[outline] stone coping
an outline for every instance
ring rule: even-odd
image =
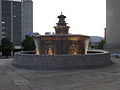
[[[53,34],[51,35],[42,35],[34,36],[34,38],[45,37],[67,37],[65,36],[69,37],[67,36],[72,37],[84,37],[88,38],[90,37],[85,35],[79,34]]]
[[[43,54],[39,55],[35,54],[35,51],[26,51],[20,52],[16,52],[15,55],[22,55],[29,56],[27,55],[34,56],[84,56],[95,55],[99,55],[104,53],[105,54],[110,54],[110,52],[99,50],[88,50],[88,52],[87,50],[88,54],[75,54],[77,55],[69,54],[57,54],[53,55]],[[29,55],[29,53],[30,53],[30,54]]]

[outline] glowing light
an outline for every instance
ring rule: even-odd
[[[36,51],[36,55],[40,55],[40,53],[37,49]]]
[[[48,55],[53,55],[52,49],[50,47],[48,50]]]
[[[72,46],[70,48],[70,54],[74,54],[74,55],[78,54],[78,46],[74,44],[72,44]]]
[[[77,41],[81,38],[78,37],[70,37],[69,40]]]

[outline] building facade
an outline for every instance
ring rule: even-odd
[[[1,0],[0,1],[0,45],[1,45],[2,33],[2,12],[1,9],[2,11],[1,4]]]
[[[107,13],[106,20],[106,43],[105,48],[106,48],[113,51],[120,51],[120,10],[119,12],[120,8],[120,0],[106,0],[106,15]]]
[[[22,41],[25,37],[26,33],[32,33],[33,31],[33,4],[32,0],[2,0],[2,27],[3,37],[5,37],[11,40],[11,43],[12,41],[15,45],[16,46],[20,46]]]

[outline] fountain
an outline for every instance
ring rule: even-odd
[[[104,66],[112,64],[112,62],[110,59],[110,53],[103,51],[88,51],[89,37],[89,36],[82,35],[78,34],[78,35],[69,34],[68,32],[70,27],[69,27],[65,21],[66,16],[62,15],[62,12],[60,16],[58,16],[59,20],[57,24],[57,26],[54,26],[55,30],[55,34],[49,35],[42,35],[34,37],[34,39],[36,47],[36,51],[20,52],[15,54],[15,57],[12,64],[17,67],[23,68],[40,69],[70,69],[87,68],[92,68]]]

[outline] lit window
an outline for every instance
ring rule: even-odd
[[[17,15],[13,15],[14,19],[16,16]]]
[[[6,32],[2,32],[2,35],[6,34],[4,33]]]
[[[3,20],[2,24],[6,23],[4,22]]]
[[[2,27],[2,29],[5,29],[5,27]]]

